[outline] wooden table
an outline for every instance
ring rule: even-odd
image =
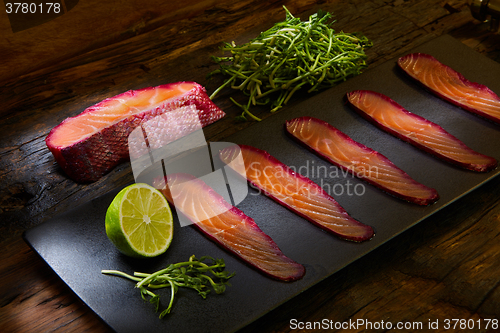
[[[414,47],[446,33],[500,63],[500,35],[488,31],[488,25],[474,20],[465,1],[407,0],[294,1],[220,0],[189,0],[173,4],[167,1],[108,1],[89,0],[80,2],[64,15],[42,25],[12,33],[5,13],[0,14],[0,74],[2,105],[0,109],[0,185],[0,332],[42,332],[49,331],[106,332],[111,330],[97,318],[21,239],[22,232],[77,204],[83,203],[133,181],[129,163],[122,164],[98,182],[86,185],[76,184],[63,175],[43,141],[50,130],[66,117],[76,115],[85,107],[126,90],[182,80],[193,80],[205,85],[210,93],[216,88],[215,83],[206,81],[205,75],[216,67],[209,59],[223,41],[243,42],[284,18],[283,4],[296,16],[304,18],[321,8],[335,13],[337,30],[364,32],[375,44],[368,52],[370,68]],[[327,320],[335,322],[363,319],[373,322],[421,322],[426,324],[439,320],[442,328],[445,319],[500,319],[500,181],[498,177],[275,310],[242,331],[277,332],[294,330],[291,319],[306,323]],[[233,119],[239,112],[225,96],[214,101],[229,114],[224,119],[206,128],[205,134],[209,140],[220,140],[255,123],[238,123]],[[263,109],[258,115],[264,118],[272,116]]]

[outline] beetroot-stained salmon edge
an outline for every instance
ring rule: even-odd
[[[280,281],[289,282],[295,281],[301,279],[305,274],[305,267],[301,264],[294,261],[283,254],[283,258],[289,259],[289,264],[296,269],[296,273],[285,278],[271,273],[262,269],[253,263],[251,261],[239,256],[233,251],[217,240],[217,238],[204,230],[195,222],[193,222],[193,226],[218,246],[239,260],[241,260],[261,273],[267,276]],[[271,237],[263,232],[257,224],[255,224],[251,227],[258,232],[263,234],[267,241],[273,249],[277,250],[282,252],[278,246]],[[249,217],[239,209],[233,206],[230,211],[242,217],[242,218]]]
[[[285,259],[296,269],[296,273],[285,278],[277,275],[274,275],[269,272],[264,270],[248,260],[240,256],[222,243],[214,236],[204,230],[199,226],[197,222],[193,222],[192,225],[205,236],[219,247],[237,259],[242,261],[264,275],[277,280],[285,282],[292,282],[301,279],[306,273],[305,267],[301,264],[296,262],[284,255],[274,240],[267,234],[263,232],[253,219],[236,207],[233,206],[229,211],[239,216],[243,219],[247,218],[251,219],[254,223],[251,228],[262,234],[270,246],[281,253],[281,257]],[[159,181],[165,181],[163,177],[158,177],[152,182]],[[173,202],[169,201],[170,204],[175,207]],[[163,194],[162,190],[159,191]]]
[[[490,121],[496,124],[500,124],[500,118],[490,115],[485,112],[463,104],[444,95],[433,89],[414,77],[403,68],[400,62],[404,59],[411,56],[425,57],[437,62],[439,62],[441,66],[446,67],[450,70],[456,73],[460,80],[470,86],[475,88],[479,90],[484,90],[497,96],[490,88],[482,84],[475,82],[470,81],[464,77],[464,75],[450,67],[442,63],[434,57],[428,54],[422,53],[411,53],[406,55],[399,58],[397,62],[398,67],[410,78],[419,85],[436,96],[450,103],[474,114]]]
[[[322,225],[279,199],[259,186],[258,184],[253,181],[247,180],[252,186],[261,190],[263,194],[291,211],[301,217],[307,220],[316,226],[319,227],[327,232],[335,235],[343,240],[355,242],[362,242],[370,240],[375,236],[375,232],[372,226],[363,223],[351,217],[343,207],[332,197],[326,193],[326,191],[310,179],[293,170],[288,166],[277,159],[266,151],[247,145],[243,145],[239,144],[240,149],[242,148],[251,150],[263,154],[265,158],[269,159],[272,163],[281,165],[284,167],[285,171],[298,177],[302,181],[306,182],[315,186],[319,189],[321,193],[337,207],[341,213],[357,223],[366,230],[366,235],[358,237],[352,237],[341,234]],[[219,153],[219,158],[221,158]]]
[[[376,95],[398,108],[403,112],[417,119],[423,120],[427,123],[438,127],[442,131],[458,142],[462,143],[463,142],[442,128],[441,126],[407,110],[386,95],[376,92],[368,90],[356,90],[346,94],[346,99],[348,103],[356,113],[372,124],[405,142],[406,142],[431,155],[439,158],[447,162],[465,169],[477,172],[488,172],[496,168],[498,163],[495,158],[476,152],[478,154],[490,159],[491,163],[483,165],[478,165],[466,163],[463,163],[440,154],[433,150],[406,136],[401,134],[373,118],[350,101],[349,96],[356,93],[364,94],[367,93]]]
[[[69,178],[78,183],[85,184],[91,183],[97,181],[119,165],[119,164],[129,160],[128,149],[124,152],[119,152],[115,151],[114,154],[108,155],[106,157],[107,166],[94,171],[95,166],[91,164],[90,160],[86,159],[81,160],[72,158],[76,155],[84,156],[86,147],[94,143],[106,141],[104,133],[111,133],[116,130],[111,126],[106,127],[99,132],[93,134],[86,138],[65,147],[52,145],[51,138],[59,127],[63,126],[69,120],[91,112],[108,101],[117,99],[124,96],[135,95],[141,92],[161,88],[166,88],[184,83],[193,84],[194,88],[200,90],[206,95],[206,89],[199,84],[193,81],[181,81],[161,85],[126,91],[120,94],[105,99],[95,104],[88,107],[83,111],[75,116],[66,118],[51,130],[45,139],[45,143],[62,170]],[[146,117],[150,110],[146,110],[121,120],[120,122],[127,122],[126,127],[138,127],[145,116]],[[213,104],[217,111],[218,115],[212,123],[224,117],[225,113],[217,105]],[[198,106],[198,101],[187,101],[185,105],[194,105]],[[209,99],[207,94],[206,98]]]
[[[178,82],[165,84],[157,86],[154,86],[137,89],[129,90],[114,96],[105,99],[84,109],[82,112],[72,117],[68,117],[59,124],[53,128],[51,130],[47,136],[45,140],[48,147],[53,149],[62,147],[57,147],[50,144],[51,140],[51,136],[59,129],[57,128],[64,126],[65,123],[71,119],[76,118],[82,115],[93,112],[97,108],[109,101],[114,100],[121,97],[132,95],[137,95],[137,94],[145,91],[152,90],[159,88],[166,88],[182,83],[191,83],[198,86],[198,83],[189,81]]]
[[[268,193],[264,190],[262,190],[263,194],[264,194],[276,202],[277,202],[299,216],[307,220],[316,226],[327,232],[336,236],[340,239],[346,241],[352,242],[359,243],[371,240],[375,235],[374,229],[370,226],[362,223],[352,218],[354,221],[359,222],[362,227],[366,230],[366,236],[354,237],[347,236],[334,231],[324,226],[302,213],[290,206],[283,204],[280,200]],[[258,185],[251,182],[253,186],[259,187]]]
[[[434,195],[426,199],[421,199],[401,194],[382,186],[377,183],[370,180],[371,179],[357,177],[353,171],[339,164],[323,153],[316,150],[305,143],[288,131],[288,124],[295,120],[308,118],[318,122],[325,123],[332,129],[338,131],[344,138],[361,147],[364,149],[369,149],[398,169],[402,170],[396,166],[386,157],[382,154],[354,140],[328,123],[313,117],[299,117],[285,122],[285,126],[286,132],[298,143],[313,153],[319,156],[328,162],[348,172],[355,177],[362,180],[387,193],[396,198],[422,206],[427,206],[433,204],[438,201],[440,197],[438,191],[419,183],[423,187],[430,189]]]
[[[282,201],[270,194],[265,190],[261,189],[264,195],[265,195],[276,202],[282,205],[294,213],[303,218],[307,220],[316,226],[327,232],[336,236],[340,239],[346,241],[352,242],[359,243],[371,240],[375,235],[374,229],[370,226],[360,222],[355,219],[351,217],[351,219],[359,223],[361,227],[363,227],[366,231],[366,236],[355,237],[347,236],[340,233],[334,231],[322,225],[299,211],[288,205],[285,205]],[[255,187],[260,188],[258,185],[253,182],[249,182]]]
[[[105,168],[99,170],[99,172],[93,172],[93,166],[90,164],[88,159],[79,160],[67,159],[66,156],[70,157],[75,155],[75,152],[82,151],[82,155],[85,154],[84,150],[87,143],[84,139],[70,146],[65,147],[61,149],[56,148],[47,144],[49,150],[53,155],[58,165],[61,169],[68,177],[77,182],[83,184],[89,184],[97,181],[120,164],[129,160],[129,155],[118,154],[114,156],[114,163]],[[102,134],[112,130],[109,128],[105,128],[101,132],[94,134],[99,136],[100,139],[106,136]],[[84,174],[77,171],[84,169],[88,173]]]

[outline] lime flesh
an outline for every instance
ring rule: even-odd
[[[171,211],[168,203],[165,197],[156,189],[149,185],[141,183],[137,183],[128,186],[118,193],[108,208],[105,219],[106,233],[108,237],[118,250],[127,256],[136,257],[155,257],[165,252],[170,245],[173,235],[173,220]]]

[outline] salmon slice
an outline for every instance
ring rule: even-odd
[[[200,179],[190,175],[178,173],[167,176],[167,187],[164,178],[156,178],[152,185],[161,191],[167,199],[173,205],[194,223],[196,227],[211,239],[236,255],[252,266],[271,277],[284,281],[293,281],[301,278],[305,273],[305,268],[283,254],[274,241],[258,227],[254,220],[246,215],[240,210],[227,202],[215,191]]]
[[[496,167],[497,161],[492,157],[481,154],[471,149],[461,141],[449,133],[440,126],[424,118],[408,111],[387,96],[376,92],[364,90],[357,90],[347,94],[347,98],[350,103],[359,114],[380,128],[411,144],[444,160],[454,164],[473,171],[482,172],[490,171]]]
[[[414,180],[406,173],[395,165],[385,156],[364,145],[353,140],[348,136],[328,123],[312,117],[300,117],[286,122],[287,132],[294,138],[330,162],[357,177],[364,180],[397,197],[419,205],[428,205],[438,200],[439,196],[436,190],[428,187]]]
[[[219,153],[221,160],[259,189],[276,201],[319,227],[344,239],[355,241],[363,241],[371,239],[374,234],[373,228],[354,219],[329,195],[318,185],[308,178],[301,175],[282,163],[265,151],[246,145],[227,147]],[[242,158],[236,158],[241,154]]]
[[[435,94],[440,97],[466,110],[484,117],[500,124],[500,98],[492,91],[484,85],[467,80],[462,74],[443,64],[433,57],[427,54],[417,53],[413,53],[399,58],[397,63],[407,74],[422,84]]]
[[[116,96],[104,100],[84,110],[81,114],[65,120],[59,125],[52,129],[45,141],[49,149],[58,163],[66,174],[75,181],[84,183],[96,181],[117,165],[129,158],[129,150],[127,144],[128,135],[138,126],[157,116],[184,106],[194,106],[198,111],[199,119],[194,120],[205,126],[218,120],[226,114],[209,99],[204,87],[194,82],[179,82],[136,90],[131,90]],[[176,132],[183,129],[170,126],[169,131]]]

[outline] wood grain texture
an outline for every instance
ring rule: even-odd
[[[465,1],[409,0],[366,0],[230,1],[189,0],[181,3],[124,1],[101,2],[91,0],[80,3],[68,13],[46,24],[13,34],[5,20],[4,14],[0,14],[0,53],[4,55],[0,72],[2,104],[0,115],[0,242],[2,249],[0,256],[0,332],[106,332],[110,330],[79,300],[20,238],[22,232],[77,204],[83,203],[134,181],[128,163],[122,164],[95,184],[79,185],[66,178],[46,147],[44,140],[49,131],[64,119],[107,97],[132,89],[181,80],[194,80],[206,86],[211,93],[221,80],[208,81],[206,75],[217,67],[209,60],[223,41],[245,42],[284,17],[283,4],[297,16],[304,18],[321,8],[336,13],[337,30],[364,32],[375,44],[368,52],[371,67],[447,32],[482,54],[500,63],[500,36],[487,30],[488,26],[473,20]],[[496,179],[468,195],[247,327],[244,332],[291,332],[290,320],[309,321],[363,319],[374,321],[420,321],[452,319],[500,318],[500,180]],[[207,140],[221,140],[253,123],[237,123],[234,118],[240,111],[227,100],[233,93],[225,92],[214,100],[229,116],[205,129]],[[266,108],[254,112],[263,119],[271,116]],[[291,105],[308,97],[298,94]]]
[[[213,0],[192,0],[168,2],[164,1],[149,1],[146,7],[142,1],[135,0],[129,1],[115,1],[102,2],[94,1],[81,1],[73,8],[65,14],[40,26],[14,33],[11,28],[5,12],[0,13],[0,35],[7,40],[0,45],[0,51],[4,57],[3,65],[0,69],[0,82],[52,65],[67,59],[110,44],[129,39],[134,36],[143,34],[156,28],[183,19],[201,15],[206,8],[212,7],[218,2]]]

